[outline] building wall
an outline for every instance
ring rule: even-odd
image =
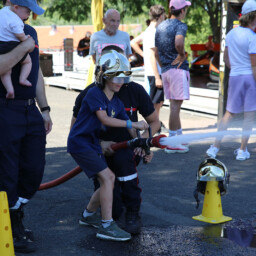
[[[50,26],[36,26],[34,27],[38,33],[39,45],[41,51],[48,50],[46,51],[53,50],[63,50],[63,42],[65,38],[73,38],[74,42],[73,43],[74,50],[77,47],[79,40],[85,36],[86,32],[90,31],[91,33],[95,32],[92,25],[83,25],[79,26],[79,25],[74,26],[70,25],[71,26],[56,26],[55,28]],[[141,32],[142,28],[142,24],[132,24],[128,25],[124,24],[123,25],[121,24],[119,28],[122,30],[127,32],[132,35],[136,35]]]

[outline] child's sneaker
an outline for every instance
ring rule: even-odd
[[[250,158],[250,154],[247,150],[247,147],[245,151],[244,151],[239,148],[238,150],[237,148],[234,152],[234,153],[236,156],[236,160],[238,160],[242,161]]]
[[[119,228],[115,221],[112,221],[110,225],[106,228],[103,228],[103,226],[100,227],[96,235],[96,237],[104,240],[123,241],[127,241],[131,239],[131,234]]]
[[[217,153],[219,152],[219,148],[215,147],[212,145],[210,147],[206,152],[207,155],[212,158],[216,158]]]
[[[101,217],[96,213],[90,216],[84,217],[82,213],[82,216],[80,220],[79,219],[79,224],[81,225],[92,226],[96,228],[100,228],[101,224]]]
[[[165,152],[168,153],[185,153],[189,151],[189,148],[183,145],[179,144],[175,145],[168,146],[165,148]]]

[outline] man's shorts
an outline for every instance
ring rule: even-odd
[[[253,76],[254,75],[241,75],[237,76],[230,76],[229,79],[228,95],[227,100],[227,105],[226,109],[231,113],[240,113],[245,112],[256,111],[256,82]]]
[[[188,71],[181,69],[169,69],[169,70],[161,74],[162,78],[164,90],[164,92],[166,99],[181,100],[187,100],[190,98],[189,93],[189,88],[190,76],[189,71]]]
[[[103,154],[98,154],[97,152],[93,151],[86,151],[88,152],[76,153],[70,153],[76,162],[86,174],[89,177],[87,178],[91,178],[96,177],[97,174],[102,171],[108,167],[107,165]]]
[[[153,76],[147,76],[149,82],[150,88],[150,97],[153,103],[154,104],[159,103],[164,101],[164,93],[163,88],[159,88],[155,86],[155,77]]]

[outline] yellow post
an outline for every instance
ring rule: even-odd
[[[3,192],[0,192],[0,255],[3,256],[13,256],[15,255],[14,250],[13,241],[10,218],[8,201],[6,192],[1,191]]]
[[[94,79],[94,71],[95,67],[92,57],[90,57],[90,63],[89,68],[87,72],[88,72],[87,74],[87,78],[85,88],[92,83],[93,83]]]
[[[220,192],[218,185],[218,181],[208,181],[206,185],[206,187],[204,201],[203,207],[202,214],[197,216],[191,217],[196,220],[214,224],[222,223],[225,222],[230,221],[233,219],[231,217],[223,216]]]
[[[94,28],[94,32],[100,31],[103,27],[103,11],[104,1],[102,0],[92,0],[91,5],[91,11],[92,21]]]
[[[103,11],[104,1],[102,0],[92,0],[91,3],[91,11],[92,21],[94,28],[94,32],[100,31],[103,27]],[[86,83],[86,87],[91,84],[94,80],[94,72],[95,66],[92,57],[91,57],[90,61],[90,65],[88,71]]]

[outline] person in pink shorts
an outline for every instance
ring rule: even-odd
[[[219,124],[218,131],[222,131],[226,130],[231,120],[235,114],[244,113],[243,128],[243,134],[240,148],[235,150],[236,160],[245,160],[250,158],[250,154],[247,149],[248,142],[253,125],[256,108],[256,35],[254,32],[256,28],[256,2],[248,0],[242,5],[242,15],[239,21],[240,22],[240,26],[233,29],[227,34],[226,41],[226,47],[224,53],[224,59],[226,66],[230,68],[228,92],[226,111]],[[220,148],[221,138],[217,138],[214,143],[205,153],[210,157],[215,158]]]
[[[183,100],[189,100],[189,83],[190,79],[189,70],[189,64],[186,59],[184,47],[184,42],[187,29],[187,25],[181,21],[186,17],[188,6],[192,5],[189,1],[181,0],[171,0],[169,5],[171,16],[171,18],[164,21],[156,28],[155,45],[157,49],[157,56],[161,65],[162,79],[165,97],[170,100],[169,132],[169,136],[181,135],[182,133],[180,115],[180,111]],[[174,144],[165,148],[165,152],[170,153],[184,153],[189,151],[188,144]]]

